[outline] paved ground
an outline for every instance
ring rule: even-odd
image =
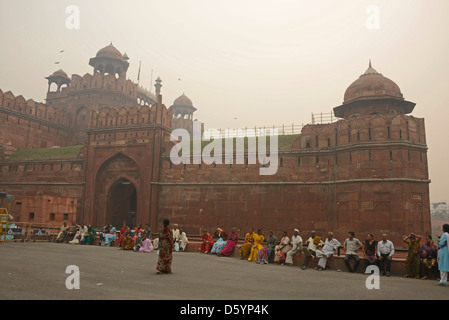
[[[0,244],[0,300],[9,299],[134,299],[191,300],[247,300],[332,299],[449,299],[449,287],[438,287],[436,281],[407,279],[396,277],[380,277],[380,290],[368,290],[364,284],[368,276],[330,270],[321,272],[310,269],[304,271],[296,267],[273,265],[260,265],[235,258],[224,258],[196,253],[175,253],[173,264],[174,275],[156,275],[157,252],[146,254],[96,246],[75,246],[66,244],[6,242]],[[68,275],[65,271],[68,265],[77,265],[80,271],[80,290],[68,290],[65,285]]]

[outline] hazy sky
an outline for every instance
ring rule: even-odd
[[[61,68],[70,75],[92,73],[93,68],[88,65],[89,58],[112,41],[115,47],[130,57],[130,65],[127,76],[136,82],[140,60],[142,64],[140,84],[152,89],[151,74],[153,69],[153,80],[159,75],[163,81],[163,102],[168,108],[183,91],[193,102],[196,109],[195,118],[205,123],[206,128],[233,128],[258,125],[263,126],[300,124],[311,122],[311,113],[328,112],[342,103],[345,89],[366,70],[370,58],[375,69],[398,84],[405,98],[416,103],[413,116],[425,117],[429,165],[431,202],[449,200],[449,155],[447,126],[449,121],[449,0],[289,0],[193,0],[189,1],[159,0],[70,0],[0,0],[0,89],[40,101],[44,101],[47,88],[46,76]],[[69,15],[65,8],[74,4],[80,9],[80,30],[70,30],[65,26]],[[379,7],[379,29],[368,29],[366,23],[372,17],[373,11],[366,12],[370,4]]]

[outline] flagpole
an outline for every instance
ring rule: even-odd
[[[139,66],[138,77],[137,81],[138,79],[138,85],[140,83],[140,79],[141,65],[141,61],[139,61]]]

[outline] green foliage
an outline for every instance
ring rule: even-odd
[[[79,146],[75,146],[52,148],[45,148],[23,149],[19,149],[11,155],[8,159],[13,160],[26,160],[49,159],[58,159],[77,158],[80,151],[83,147],[82,145],[77,145]]]

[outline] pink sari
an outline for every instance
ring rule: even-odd
[[[227,243],[226,243],[225,247],[221,250],[220,254],[221,256],[225,256],[227,257],[231,255],[234,249],[238,242],[238,235],[237,233],[231,232],[228,237]]]
[[[153,251],[153,246],[151,240],[150,241],[147,237],[142,243],[140,249],[139,247],[139,252],[149,253]]]

